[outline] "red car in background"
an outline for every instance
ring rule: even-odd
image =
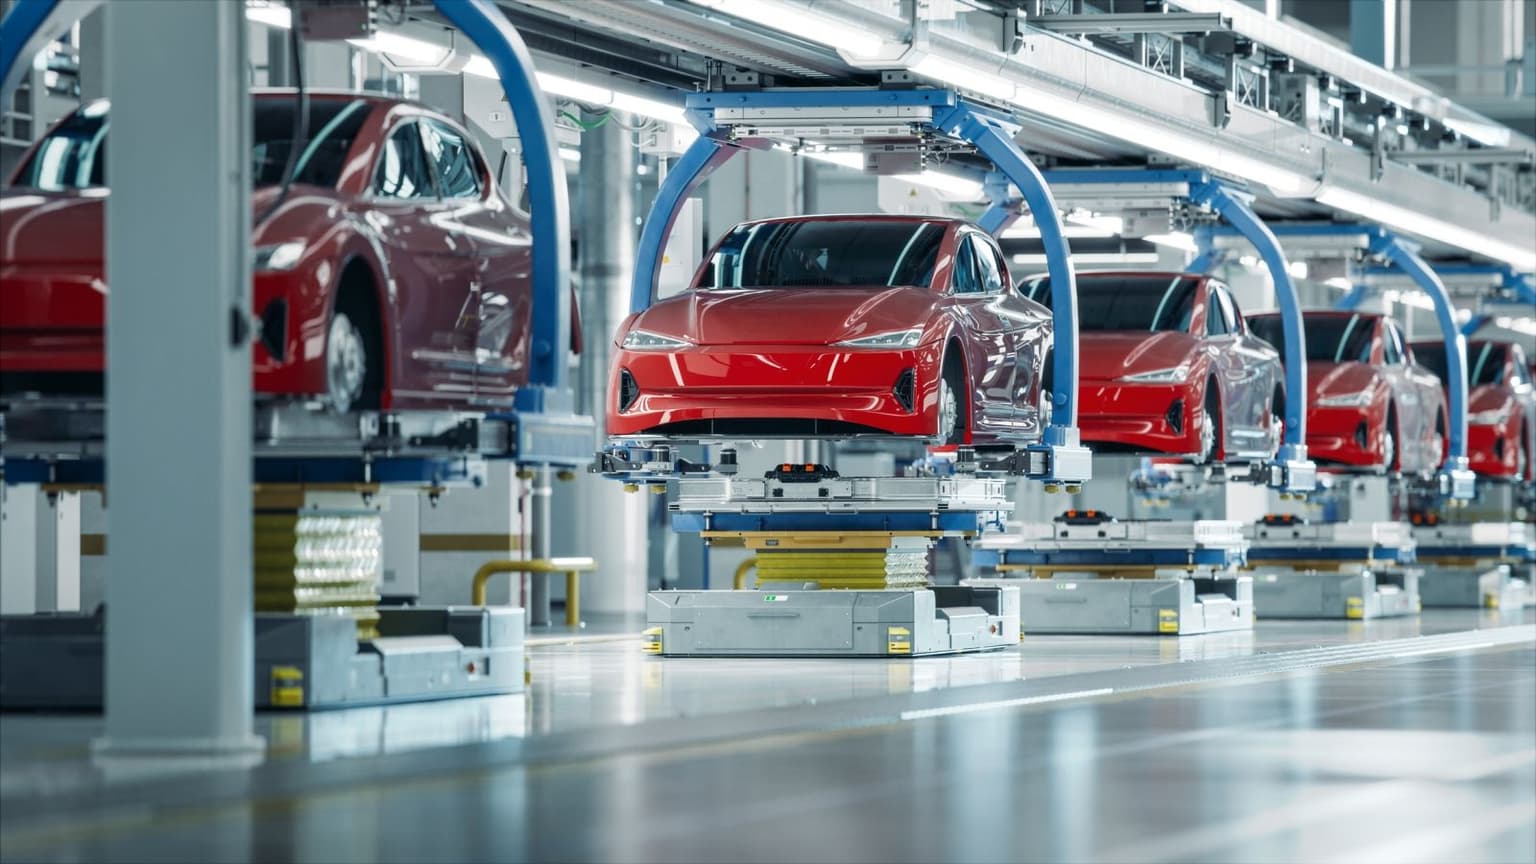
[[[1536,410],[1536,388],[1532,381],[1532,369],[1524,349],[1517,342],[1469,341],[1467,345],[1467,365],[1469,377],[1467,449],[1471,470],[1486,476],[1514,479],[1536,480]],[[1444,342],[1413,342],[1416,359],[1443,381],[1447,380]]]
[[[1350,468],[1409,474],[1433,473],[1443,462],[1446,442],[1447,412],[1441,383],[1430,371],[1417,364],[1396,323],[1383,315],[1314,309],[1304,313],[1309,385],[1306,446],[1314,461]],[[1251,329],[1265,339],[1280,340],[1283,328],[1278,313],[1249,316]]]
[[[254,351],[254,388],[258,394],[322,403],[335,410],[421,408],[436,409],[507,403],[526,380],[529,354],[531,240],[528,219],[501,194],[472,138],[459,124],[424,107],[390,98],[344,93],[310,94],[307,141],[296,162],[290,193],[277,210],[254,228],[252,312],[260,325]],[[1,198],[3,263],[0,267],[0,396],[101,395],[106,294],[103,233],[109,117],[108,103],[98,100],[67,116],[26,154]],[[292,140],[298,98],[293,91],[262,91],[253,95],[253,209],[263,214],[278,195]]]
[[[1081,438],[1097,452],[1126,451],[1187,455],[1202,463],[1269,458],[1280,445],[1285,391],[1280,356],[1272,344],[1250,333],[1228,288],[1215,278],[1185,273],[1105,271],[1077,274],[1080,360],[1079,423]],[[1024,282],[1024,290],[1037,301],[1049,304],[1049,278],[1041,277]]]
[[[691,289],[625,319],[617,330],[606,427],[609,436],[708,438],[910,436],[947,443],[1006,444],[1037,439],[1047,414],[1043,375],[1052,341],[1051,313],[1013,289],[1000,248],[990,236],[962,220],[908,216],[813,216],[748,222],[726,233],[698,271]]]

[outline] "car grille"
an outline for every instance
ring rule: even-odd
[[[899,377],[893,389],[893,396],[905,411],[909,413],[914,411],[916,382],[914,369],[909,368],[903,371]]]
[[[633,405],[640,395],[639,387],[631,372],[627,369],[622,369],[619,377],[618,404],[620,412],[626,411]]]

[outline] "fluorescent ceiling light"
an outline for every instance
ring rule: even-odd
[[[1104,239],[1116,236],[1115,233],[1105,231],[1091,226],[1067,224],[1062,227],[1062,235],[1069,239],[1088,238]],[[1009,227],[999,236],[1003,238],[1018,239],[1037,239],[1041,237],[1040,229],[1034,223],[1021,219]]]
[[[560,146],[558,150],[560,157],[565,160],[574,163],[579,163],[581,160],[581,155],[579,149],[565,146]]]
[[[1316,197],[1317,203],[1341,210],[1394,229],[1465,249],[1510,264],[1520,270],[1536,269],[1536,248],[1519,246],[1507,243],[1474,230],[1437,219],[1422,212],[1410,210],[1373,199],[1345,189],[1329,186],[1320,191]]]
[[[1307,279],[1309,272],[1309,267],[1306,261],[1292,261],[1287,263],[1287,271],[1294,279]]]
[[[1123,232],[1124,226],[1124,217],[1099,214],[1080,210],[1069,211],[1065,216],[1065,221],[1081,226],[1089,227],[1101,232],[1103,236],[1117,236]]]
[[[1493,323],[1496,327],[1528,335],[1536,335],[1536,319],[1530,318],[1520,318],[1501,316],[1494,319]]]
[[[1017,89],[1014,83],[994,73],[929,54],[907,67],[911,73],[946,84],[1004,101],[1014,101]]]
[[[1323,284],[1345,292],[1353,290],[1353,285],[1347,278],[1341,277],[1332,277],[1324,280]]]
[[[768,0],[688,0],[696,5],[708,7],[763,26],[861,57],[875,57],[882,53],[885,43],[873,33],[838,20],[814,13],[799,5]]]
[[[1173,232],[1147,235],[1143,240],[1157,245],[1176,249],[1191,253],[1199,252],[1194,238],[1191,234],[1184,232]]]
[[[919,174],[904,174],[892,175],[895,179],[928,187],[955,195],[973,199],[981,198],[983,191],[982,183],[954,175],[933,171],[926,171]]]

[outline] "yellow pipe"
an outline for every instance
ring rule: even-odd
[[[566,558],[511,560],[493,560],[481,566],[474,575],[472,585],[472,604],[481,606],[486,605],[486,585],[492,576],[502,573],[564,573],[566,577],[566,624],[572,628],[580,625],[579,573],[595,571],[596,565],[595,560],[589,557],[568,557]]]
[[[733,581],[733,585],[736,590],[744,589],[746,576],[749,571],[755,568],[757,564],[757,560],[756,556],[750,556],[742,561],[737,567],[734,572]]]

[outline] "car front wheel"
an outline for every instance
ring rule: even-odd
[[[326,363],[328,408],[338,413],[345,413],[353,409],[362,399],[368,376],[369,360],[367,343],[360,328],[345,312],[338,311],[334,314],[327,340]]]

